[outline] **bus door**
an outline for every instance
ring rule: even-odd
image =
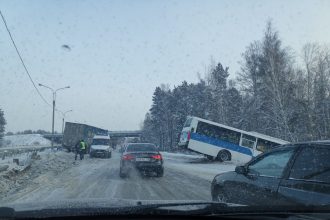
[[[250,135],[244,134],[242,132],[241,137],[240,146],[246,147],[250,149],[252,157],[253,156],[255,156],[254,151],[256,143],[256,137]]]

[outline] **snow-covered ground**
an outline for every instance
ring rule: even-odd
[[[234,171],[236,166],[236,165],[233,164],[228,162],[226,163],[221,163],[213,162],[215,163],[203,164],[196,164],[190,163],[192,164],[182,163],[167,163],[166,166],[168,168],[173,169],[187,173],[191,175],[196,176],[209,181],[212,181],[214,177],[218,174],[230,171]]]
[[[29,146],[48,146],[52,143],[47,139],[45,139],[42,135],[38,134],[24,134],[20,135],[16,135],[4,136],[4,141],[3,139],[4,147],[10,147]]]
[[[212,161],[208,161],[203,155],[193,154],[171,153],[165,152],[161,152],[162,155],[166,164],[166,168],[168,168],[187,173],[207,180],[212,181],[215,175],[226,172],[235,170],[236,164],[229,162],[223,162],[223,163]]]
[[[193,154],[175,153],[165,152],[161,152],[162,155],[164,159],[173,161],[184,162],[189,162],[199,160],[203,160],[206,158],[202,155],[198,154]]]
[[[32,187],[36,186],[35,178],[44,178],[49,175],[54,177],[59,173],[73,165],[72,164],[72,155],[64,152],[60,151],[55,152],[49,149],[47,149],[41,152],[38,152],[38,156],[32,160],[32,164],[28,169],[21,173],[14,170],[19,170],[19,166],[13,163],[13,158],[17,158],[23,161],[30,157],[31,152],[16,155],[7,157],[3,160],[0,159],[0,165],[9,165],[9,168],[5,171],[0,172],[0,200],[5,199],[7,196],[16,194],[20,191]]]
[[[48,149],[42,152],[38,152],[39,157],[33,160],[30,168],[20,174],[11,173],[3,175],[0,171],[0,203],[5,202],[57,201],[65,199],[96,199],[100,198],[109,199],[157,200],[204,200],[208,201],[211,199],[210,192],[211,182],[216,174],[234,170],[235,165],[231,163],[210,162],[200,155],[196,154],[162,152],[164,163],[165,172],[163,177],[159,178],[155,177],[144,177],[134,172],[129,177],[123,179],[119,177],[120,154],[114,151],[111,159],[90,158],[86,154],[86,160],[74,162],[74,154],[61,151],[54,152]]]

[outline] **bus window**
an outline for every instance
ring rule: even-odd
[[[184,127],[190,127],[192,120],[192,118],[188,118],[184,124]]]
[[[252,136],[244,134],[243,133],[242,138],[241,145],[245,147],[253,148],[256,141],[256,138]]]
[[[279,144],[277,144],[273,142],[258,138],[256,149],[259,151],[264,152],[268,151],[276,147]]]
[[[217,126],[203,122],[199,121],[197,127],[196,133],[213,138],[220,140],[225,141],[236,144],[239,144],[240,137],[240,133],[238,132],[227,129]]]

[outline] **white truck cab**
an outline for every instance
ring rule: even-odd
[[[100,157],[111,158],[112,150],[111,146],[110,145],[110,137],[106,135],[95,135],[93,138],[90,148],[90,157]]]

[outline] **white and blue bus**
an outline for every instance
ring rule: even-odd
[[[267,151],[279,145],[290,143],[289,142],[255,132],[249,132],[200,118],[196,117],[187,117],[184,127],[180,135],[178,146],[193,151],[203,154],[210,159],[216,159],[220,161],[227,161],[231,160],[236,162],[243,163],[247,162],[252,158],[263,152]]]

